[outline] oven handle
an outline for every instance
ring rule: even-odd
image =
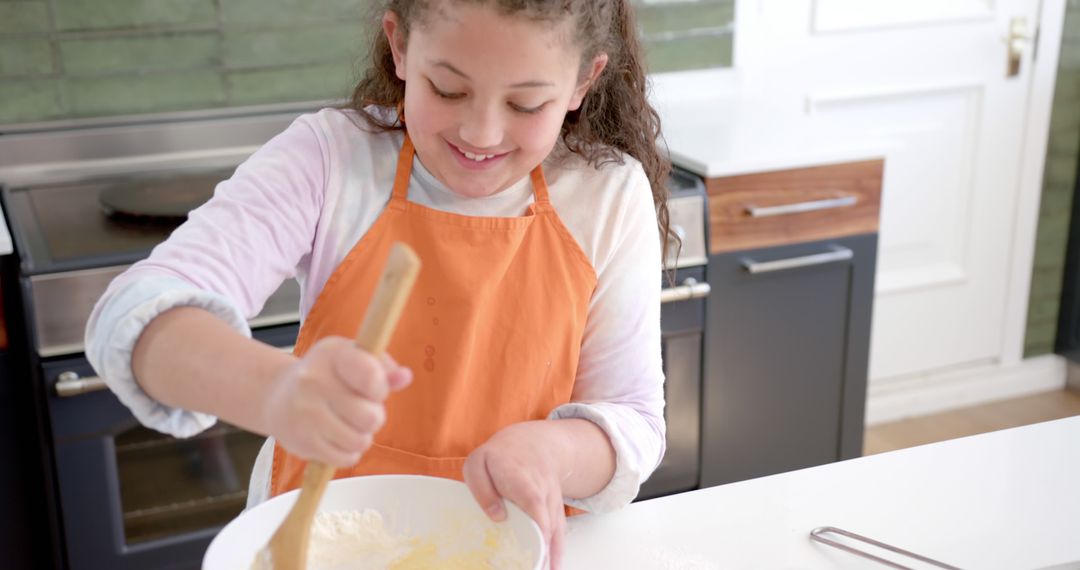
[[[103,390],[108,389],[105,381],[99,377],[95,376],[83,378],[76,372],[72,371],[64,371],[58,375],[56,384],[54,388],[57,396],[62,397],[71,397]],[[292,352],[293,346],[278,348],[286,352]]]
[[[62,397],[71,397],[79,395],[104,390],[108,387],[101,378],[96,376],[83,378],[76,372],[72,371],[66,371],[59,374],[55,387],[56,395]]]
[[[660,300],[662,304],[696,299],[707,297],[711,291],[711,286],[706,282],[698,282],[695,278],[689,277],[683,281],[681,285],[662,289],[660,296]]]

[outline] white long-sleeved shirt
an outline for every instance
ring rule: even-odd
[[[285,279],[297,278],[301,289],[301,318],[307,315],[331,273],[382,212],[389,199],[403,133],[370,133],[354,112],[329,109],[299,118],[240,165],[232,177],[218,184],[213,197],[150,254],[114,280],[95,307],[86,327],[87,358],[109,387],[143,425],[179,437],[191,436],[213,425],[215,416],[171,407],[149,397],[136,382],[131,369],[132,350],[143,329],[157,315],[176,306],[195,306],[211,311],[244,335],[252,334],[247,323]],[[595,168],[575,154],[545,161],[545,174],[554,208],[594,268],[599,281],[590,302],[571,402],[551,410],[549,418],[583,418],[596,423],[608,436],[616,452],[616,472],[607,486],[593,497],[566,501],[573,506],[598,513],[627,505],[661,460],[665,446],[664,402],[659,323],[660,249],[649,182],[639,163],[631,157]],[[534,197],[529,176],[493,196],[467,199],[451,191],[426,170],[416,158],[408,192],[409,200],[440,210],[474,216],[521,216]],[[249,491],[249,506],[268,497],[272,437],[257,458]]]

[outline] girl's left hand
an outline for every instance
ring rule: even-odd
[[[463,467],[464,480],[479,504],[493,520],[500,521],[507,517],[503,499],[510,500],[536,521],[549,547],[549,558],[551,570],[557,570],[560,566],[566,522],[563,501],[563,483],[569,472],[565,465],[565,442],[561,441],[562,436],[558,430],[551,429],[548,421],[541,420],[513,424],[498,432],[469,455]]]

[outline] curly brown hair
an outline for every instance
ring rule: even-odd
[[[637,27],[630,0],[453,0],[492,6],[503,14],[525,17],[535,21],[558,22],[568,17],[574,17],[574,41],[582,52],[581,75],[585,76],[589,65],[597,54],[608,54],[608,65],[592,86],[579,109],[567,113],[561,129],[561,139],[568,150],[578,154],[595,167],[610,162],[622,163],[621,153],[625,153],[640,161],[650,182],[662,244],[662,256],[666,264],[670,243],[678,243],[679,239],[671,230],[666,200],[668,195],[667,178],[672,164],[657,146],[661,135],[659,115],[647,100],[647,84],[643,53],[637,35]],[[347,107],[356,111],[370,127],[382,131],[403,129],[401,122],[367,110],[368,105],[396,108],[404,102],[405,82],[397,78],[392,52],[387,38],[377,27],[372,37],[371,64],[355,88]],[[380,16],[387,10],[396,13],[406,38],[411,26],[422,23],[439,0],[387,0],[377,12]]]

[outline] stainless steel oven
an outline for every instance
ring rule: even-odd
[[[170,183],[222,179],[229,174],[178,171],[151,177],[131,176],[5,188],[2,196],[20,261],[17,279],[30,348],[27,381],[35,384],[42,415],[43,436],[56,521],[56,556],[64,568],[197,568],[204,550],[216,532],[244,508],[250,471],[264,438],[224,424],[183,441],[142,427],[96,376],[82,352],[82,335],[90,310],[111,279],[167,235],[173,226],[159,221],[115,221],[102,214],[96,203],[102,192],[139,179],[145,188],[167,178]],[[286,283],[271,299],[253,323],[256,338],[286,349],[294,343],[298,327],[299,292],[295,282]]]
[[[68,130],[0,134],[0,180],[4,209],[15,246],[15,264],[5,260],[3,289],[7,306],[18,308],[7,318],[24,356],[13,381],[29,386],[35,411],[42,467],[40,473],[48,524],[32,533],[49,535],[50,567],[78,569],[198,568],[205,549],[218,530],[244,508],[250,471],[264,438],[222,423],[194,437],[181,440],[144,428],[94,374],[83,353],[83,331],[91,308],[113,278],[163,240],[186,215],[184,196],[193,193],[204,196],[255,148],[286,127],[299,110],[276,110],[266,113],[200,119],[189,115],[125,124],[91,124]],[[291,280],[275,293],[251,324],[256,338],[286,349],[294,343],[298,327],[299,289]],[[205,148],[207,140],[229,145],[218,150]],[[150,208],[117,211],[117,205]]]
[[[141,426],[111,392],[105,390],[83,356],[44,359],[40,364],[38,381],[45,387],[55,485],[65,568],[111,568],[196,568],[210,540],[224,524],[239,514],[245,506],[249,474],[264,438],[222,423],[189,439],[176,439]],[[257,338],[284,347],[294,342],[296,325],[260,330]]]
[[[672,229],[682,240],[681,250],[670,250],[667,270],[674,270],[674,280],[670,279],[666,272],[661,277],[665,286],[661,294],[661,319],[662,353],[664,361],[667,434],[667,451],[659,467],[642,487],[638,499],[643,500],[698,488],[700,476],[700,452],[702,369],[705,306],[710,290],[706,277],[706,199],[704,186],[700,178],[676,169],[670,177],[671,196],[668,203]]]

